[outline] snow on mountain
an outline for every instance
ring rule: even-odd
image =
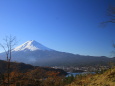
[[[77,55],[69,53],[63,52],[58,51],[50,49],[37,42],[33,40],[29,41],[28,41],[21,45],[17,47],[13,50],[15,52],[12,52],[12,57],[11,61],[22,62],[29,64],[31,64],[37,66],[74,66],[72,65],[76,66],[85,65],[83,66],[88,65],[106,65],[109,61],[110,63],[110,60],[114,62],[114,58],[113,60],[106,57],[99,57],[91,56]],[[4,52],[2,53],[0,53],[0,59],[2,60],[6,60],[6,53]]]
[[[28,50],[32,51],[39,50],[46,50],[50,51],[53,50],[46,47],[34,40],[29,40],[31,41],[28,41],[21,45],[13,49],[12,51],[24,51]]]

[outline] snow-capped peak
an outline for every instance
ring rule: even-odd
[[[29,40],[31,41],[28,41],[21,45],[13,49],[13,51],[23,51],[24,49],[24,51],[28,50],[32,51],[39,50],[49,50],[49,51],[53,50],[46,47],[34,40]]]

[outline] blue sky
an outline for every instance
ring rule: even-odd
[[[7,35],[9,35],[16,36],[18,41],[19,41],[17,46],[29,40],[35,40],[44,45],[48,47],[59,51],[68,52],[76,54],[86,55],[103,56],[111,56],[111,51],[114,50],[112,46],[112,42],[115,41],[115,33],[114,35],[115,29],[114,30],[115,25],[113,24],[109,24],[104,28],[100,27],[100,23],[109,19],[109,16],[107,16],[107,10],[108,6],[114,3],[115,3],[115,0],[0,0],[0,42],[3,43],[2,39]]]

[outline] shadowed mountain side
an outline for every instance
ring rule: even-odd
[[[23,51],[12,52],[12,61],[23,62],[29,64],[31,64],[37,66],[82,66],[86,65],[84,66],[88,65],[86,66],[102,65],[108,65],[109,62],[114,60],[115,58],[108,58],[104,56],[99,57],[93,56],[89,56],[77,55],[69,53],[54,51],[48,51],[36,50],[34,51],[27,51],[23,52]],[[5,57],[3,52],[1,55],[0,53],[0,59],[1,57],[4,61],[3,57]]]
[[[31,41],[28,41],[17,47],[12,50],[12,59],[11,59],[12,61],[23,62],[29,64],[31,64],[37,66],[84,66],[88,65],[86,66],[102,65],[106,65],[115,58],[108,58],[104,56],[97,57],[95,56],[90,56],[78,55],[77,53],[77,55],[69,53],[56,51],[57,50],[53,50],[49,48],[48,48],[45,46],[34,40],[29,40]],[[0,53],[0,59],[2,60],[6,60],[5,53]]]
[[[51,71],[55,72],[59,72],[59,75],[66,75],[67,74],[64,70],[51,68],[49,67],[45,67],[33,66],[29,64],[19,63],[15,62],[11,62],[11,66],[10,71],[12,71],[10,72],[15,71],[23,73],[29,72],[29,71],[37,69],[41,69],[45,71],[46,72]],[[0,73],[6,73],[7,71],[7,62],[2,60],[0,60]]]

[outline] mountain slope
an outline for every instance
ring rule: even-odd
[[[87,66],[86,65],[88,66],[93,65],[93,66],[98,64],[99,65],[107,65],[110,60],[113,60],[113,58],[111,59],[112,58],[108,58],[104,56],[100,57],[90,56],[77,55],[69,53],[56,51],[46,47],[41,44],[37,42],[32,40],[33,41],[28,41],[12,50],[12,61],[22,62],[38,66],[85,66],[83,65]],[[5,53],[1,53],[0,55],[0,59],[4,60],[6,59],[5,57]]]
[[[60,72],[60,75],[66,75],[67,74],[64,70],[51,68],[50,67],[46,67],[32,66],[33,65],[23,63],[11,62],[10,65],[10,71],[13,72],[11,71],[16,71],[17,69],[17,71],[22,73],[23,71],[23,73],[26,72],[31,71],[29,70],[41,69],[47,71],[45,72],[49,71]],[[7,73],[7,62],[2,60],[0,60],[0,73]]]
[[[51,49],[50,49],[35,41],[35,40],[32,40],[28,41],[21,45],[13,49],[13,51],[25,51],[29,50],[29,51],[42,50],[53,50]]]
[[[115,86],[115,67],[113,67],[113,68],[108,70],[101,74],[89,74],[81,76],[77,76],[73,82],[70,84],[65,86]]]

